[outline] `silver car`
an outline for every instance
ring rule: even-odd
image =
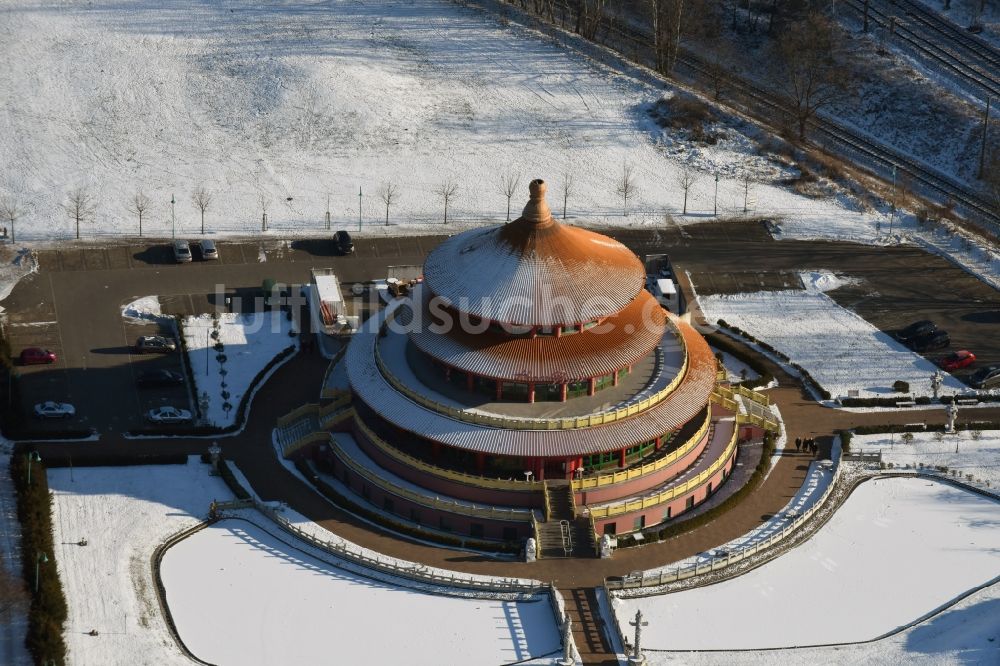
[[[162,424],[171,424],[186,423],[191,421],[192,415],[190,411],[181,409],[171,406],[162,406],[150,410],[146,415],[147,420],[153,423]]]
[[[72,418],[75,414],[75,408],[71,404],[52,401],[45,401],[34,405],[34,413],[37,418],[47,419]]]
[[[219,259],[219,253],[214,240],[202,240],[199,244],[201,260],[215,260]]]
[[[176,263],[187,263],[192,261],[192,255],[189,242],[184,240],[175,240],[173,243],[173,250]]]

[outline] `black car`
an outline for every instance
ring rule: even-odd
[[[182,374],[173,371],[160,369],[141,372],[137,377],[136,382],[141,387],[148,387],[171,386],[181,385],[185,383],[185,379]]]
[[[353,240],[348,232],[344,230],[340,230],[335,233],[333,241],[336,251],[342,255],[353,254],[354,248]]]
[[[176,343],[172,340],[162,336],[142,336],[137,339],[135,346],[135,351],[138,354],[151,353],[170,353],[176,350]]]
[[[937,330],[937,326],[930,320],[922,320],[913,323],[897,332],[894,337],[905,344],[914,339],[931,333]]]
[[[918,352],[924,352],[942,349],[950,345],[950,337],[946,331],[940,330],[933,331],[916,337],[908,341],[910,348]]]
[[[1000,387],[1000,366],[993,365],[982,368],[971,375],[969,382],[974,388],[981,389],[988,389]]]

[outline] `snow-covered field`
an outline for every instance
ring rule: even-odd
[[[831,647],[790,649],[777,651],[705,652],[668,653],[646,652],[648,666],[672,666],[679,663],[701,666],[731,666],[735,664],[750,666],[843,666],[848,664],[858,666],[898,666],[903,663],[924,666],[968,666],[1000,663],[1000,624],[996,621],[1000,613],[1000,582],[973,594],[928,621],[876,642]]]
[[[968,474],[988,482],[992,488],[1000,488],[1000,431],[982,431],[980,438],[976,440],[971,431],[962,431],[955,434],[940,435],[935,433],[913,433],[912,443],[906,444],[899,434],[856,435],[852,441],[852,450],[881,450],[883,462],[892,463],[896,466],[906,465],[943,466],[956,470],[964,476]]]
[[[399,190],[390,211],[391,224],[440,224],[444,207],[434,190],[450,178],[460,187],[450,206],[449,219],[503,218],[507,199],[498,191],[499,176],[510,170],[524,174],[514,210],[524,202],[529,177],[547,178],[555,204],[567,172],[574,176],[569,212],[598,223],[662,224],[662,211],[680,212],[683,195],[676,183],[683,163],[701,171],[689,197],[689,219],[702,219],[713,211],[713,175],[720,172],[719,201],[721,213],[743,212],[742,173],[753,160],[747,138],[734,132],[712,147],[698,146],[679,157],[644,111],[663,94],[663,88],[624,77],[517,26],[505,26],[481,12],[441,0],[386,0],[375,3],[305,3],[295,0],[258,5],[180,1],[59,5],[28,0],[6,0],[0,31],[0,83],[6,103],[0,113],[0,164],[12,166],[0,183],[23,192],[32,210],[21,224],[22,238],[68,238],[75,226],[62,209],[68,191],[83,186],[93,197],[97,212],[81,226],[83,236],[137,233],[137,216],[128,209],[140,187],[152,200],[143,220],[145,234],[169,235],[173,194],[178,234],[196,234],[201,222],[190,195],[202,184],[216,195],[205,217],[209,233],[259,231],[264,197],[271,229],[320,231],[327,204],[337,225],[357,223],[359,200],[366,225],[384,224],[385,207],[377,190],[391,180]],[[837,200],[808,198],[771,185],[773,165],[753,177],[757,214],[789,217],[788,232],[800,223],[818,227],[846,217],[860,228],[874,228],[873,217]],[[639,190],[630,207],[639,212],[623,220],[616,188],[625,162],[634,166]]]
[[[101,468],[86,467],[50,469],[47,475],[53,495],[53,522],[56,559],[69,610],[64,636],[69,648],[70,663],[82,665],[127,664],[145,665],[190,664],[172,640],[158,605],[150,563],[152,552],[165,538],[195,524],[207,517],[210,501],[233,498],[221,478],[209,476],[209,467],[192,456],[186,465],[171,465]],[[100,636],[86,635],[95,628]],[[85,538],[87,546],[76,545]]]
[[[238,405],[255,377],[268,363],[287,347],[298,344],[298,338],[288,336],[293,327],[280,310],[253,314],[224,313],[218,318],[218,338],[212,338],[214,320],[210,314],[186,318],[183,323],[188,358],[195,381],[199,403],[207,398],[208,408],[204,415],[211,424],[224,427],[232,424],[236,418]],[[216,351],[214,347],[217,342],[223,343],[223,352]],[[220,353],[226,357],[223,363],[218,358]]]
[[[266,665],[281,663],[361,663],[422,665],[455,664],[502,664],[540,656],[559,650],[560,640],[551,607],[544,596],[530,602],[467,599],[422,593],[359,576],[297,551],[254,525],[240,520],[225,520],[184,540],[167,551],[161,569],[171,612],[185,645],[198,657],[215,664]]]
[[[903,395],[894,393],[892,385],[895,380],[907,381],[915,395],[931,395],[930,379],[936,368],[933,364],[904,347],[855,313],[842,307],[820,290],[763,292],[729,295],[699,296],[701,308],[710,322],[722,319],[763,340],[806,369],[816,381],[834,397],[847,397],[850,390],[858,390],[861,397]],[[943,387],[945,393],[968,390],[958,379],[946,374]]]
[[[826,644],[869,640],[913,622],[969,590],[990,581],[1000,573],[1000,503],[938,482],[911,478],[893,478],[864,482],[819,532],[801,546],[746,574],[722,583],[666,595],[612,601],[618,621],[624,628],[639,608],[650,624],[643,634],[643,646],[655,650],[701,650],[754,649]]]

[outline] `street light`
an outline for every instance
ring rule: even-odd
[[[175,200],[173,193],[171,199],[171,212],[172,234],[172,239],[176,239],[175,230],[175,216],[174,212]]]
[[[36,451],[32,451],[26,455],[27,459],[27,477],[28,485],[32,484],[31,477],[32,461],[41,463],[42,461],[40,454]]]
[[[718,191],[719,175],[715,173],[714,181],[715,179],[715,185],[714,208],[714,216],[717,217],[717,209]]]
[[[47,557],[46,553],[39,551],[36,556],[35,579],[35,583],[34,590],[37,595],[39,586],[39,569],[40,563],[46,563],[49,561]]]

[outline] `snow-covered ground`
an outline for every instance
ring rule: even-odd
[[[161,569],[170,609],[184,643],[197,657],[218,664],[324,663],[332,659],[338,663],[458,664],[502,664],[540,656],[560,650],[560,639],[551,607],[544,595],[531,602],[457,598],[423,593],[357,575],[296,550],[253,524],[237,520],[225,520],[182,541],[166,552]]]
[[[187,347],[188,358],[194,378],[199,402],[207,398],[208,408],[203,415],[213,425],[224,427],[232,424],[236,418],[238,405],[255,377],[265,366],[283,350],[298,343],[298,337],[288,335],[294,326],[281,311],[276,310],[268,312],[251,314],[225,313],[219,316],[218,339],[211,337],[214,321],[211,314],[185,318],[182,326]],[[224,364],[218,360],[219,353],[214,347],[217,341],[223,343]]]
[[[7,441],[0,439],[0,566],[5,569],[4,574],[16,580],[21,578],[20,540],[21,530],[17,515],[16,496],[13,485],[10,481],[9,467],[11,447]],[[27,606],[13,606],[0,613],[0,662],[6,666],[30,666],[33,662],[25,647],[24,643],[27,627]],[[7,606],[4,601],[0,606]]]
[[[903,664],[926,666],[968,666],[1000,663],[1000,624],[996,621],[1000,613],[1000,582],[971,595],[935,617],[897,634],[875,642],[833,647],[789,649],[779,651],[703,652],[669,653],[646,652],[648,666],[672,666],[679,663],[695,666],[729,666],[736,664],[751,666],[842,666],[847,664],[859,666],[896,666]]]
[[[1000,488],[1000,431],[982,431],[979,440],[974,437],[972,431],[962,431],[955,434],[925,433],[913,433],[912,443],[907,444],[900,434],[856,435],[852,440],[852,450],[881,450],[883,462],[892,463],[896,466],[907,465],[914,466],[920,463],[933,467],[944,466],[958,471],[964,476],[968,474],[988,482],[992,488]]]
[[[175,644],[160,611],[150,564],[152,552],[165,538],[200,522],[208,515],[210,501],[232,499],[232,495],[220,478],[209,476],[209,468],[192,455],[186,465],[174,465],[96,468],[86,467],[49,469],[49,484],[53,494],[53,524],[56,559],[69,610],[64,637],[68,645],[70,663],[84,665],[113,664],[191,664]],[[86,635],[95,628],[100,636]],[[76,545],[85,538],[87,546]]]
[[[864,482],[816,535],[790,552],[742,576],[717,584],[666,595],[612,601],[618,621],[624,628],[639,608],[650,624],[643,634],[643,646],[655,650],[702,650],[755,649],[851,642],[872,639],[915,621],[971,589],[989,582],[1000,573],[1000,503],[936,481],[911,478],[890,478]]]
[[[25,248],[13,249],[5,247],[0,250],[0,302],[7,298],[19,280],[38,270],[38,262],[33,252]],[[0,306],[0,314],[5,310]]]
[[[893,392],[892,385],[896,380],[906,381],[915,395],[931,394],[930,379],[936,369],[933,364],[904,347],[855,313],[842,307],[823,292],[809,290],[760,292],[743,294],[698,296],[701,308],[710,323],[722,319],[766,342],[806,369],[816,381],[835,398],[848,396],[849,390],[858,390],[861,397],[904,395]],[[968,390],[956,379],[946,374],[943,385],[945,393]]]
[[[122,306],[122,314],[123,318],[135,320],[153,320],[162,316],[162,312],[158,296],[147,296],[136,299]]]
[[[272,230],[321,230],[327,203],[337,225],[357,222],[359,200],[366,225],[384,225],[385,208],[377,190],[391,180],[399,190],[390,211],[390,224],[441,224],[443,207],[435,190],[450,178],[460,187],[449,209],[449,220],[501,219],[507,203],[497,184],[506,171],[523,173],[521,194],[514,196],[515,211],[523,202],[529,177],[546,177],[554,204],[568,172],[574,177],[569,212],[594,222],[661,225],[663,211],[680,212],[684,196],[675,181],[685,165],[702,173],[690,192],[687,219],[701,220],[714,209],[714,174],[720,171],[719,208],[724,215],[743,211],[743,171],[753,170],[755,213],[784,217],[818,228],[847,217],[860,228],[873,228],[876,216],[847,201],[808,198],[771,184],[773,165],[758,174],[748,153],[748,138],[734,132],[680,157],[663,144],[663,132],[644,112],[665,90],[615,73],[513,24],[506,27],[484,13],[441,0],[386,0],[382,2],[305,5],[290,0],[262,5],[181,0],[59,6],[28,0],[6,0],[0,32],[0,84],[7,102],[0,114],[0,164],[15,165],[31,211],[21,224],[23,238],[68,238],[75,225],[61,208],[70,189],[85,187],[93,197],[97,212],[81,226],[83,236],[137,233],[137,216],[128,209],[140,187],[153,200],[144,217],[144,233],[163,236],[171,231],[172,194],[178,234],[197,234],[201,221],[190,195],[202,184],[216,195],[205,216],[209,233],[254,233],[260,229],[263,197]],[[616,187],[625,163],[632,164],[639,190],[629,207],[638,212],[623,219]]]

